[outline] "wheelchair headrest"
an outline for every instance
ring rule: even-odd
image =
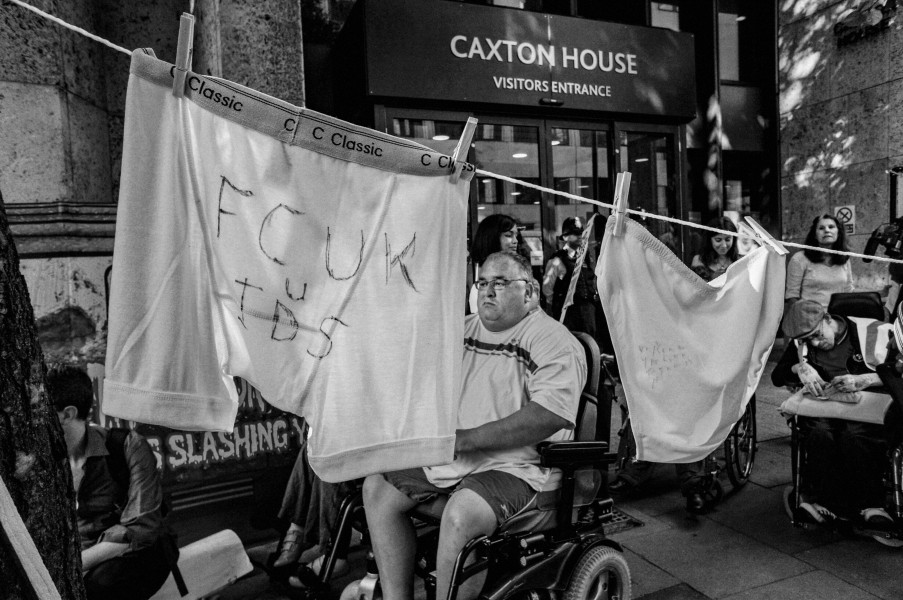
[[[836,293],[831,296],[828,308],[828,313],[848,317],[866,318],[884,321],[885,317],[884,307],[878,292],[850,292],[848,293]]]

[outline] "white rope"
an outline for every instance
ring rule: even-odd
[[[478,168],[475,174],[506,181],[525,187],[567,198],[611,209],[615,208],[614,204],[604,202],[548,188],[502,175],[486,171]],[[760,237],[748,234],[723,230],[692,222],[648,212],[644,210],[627,209],[627,213],[636,215],[642,218],[650,218],[703,230],[719,234],[748,239],[761,243],[763,243]],[[863,254],[847,251],[842,251],[810,246],[793,242],[779,241],[782,245],[801,249],[814,251],[897,264],[903,264],[903,260]]]
[[[513,183],[525,187],[586,203],[592,204],[611,209],[615,208],[613,204],[607,203],[544,187],[480,169],[476,169],[476,174]],[[93,34],[79,27],[72,25],[21,0],[8,0],[11,2],[37,14],[64,27],[125,54],[131,55],[131,51]],[[761,244],[760,238],[749,234],[727,231],[692,222],[647,212],[642,210],[627,209],[627,213],[636,215],[642,218],[650,218],[730,236],[741,238],[751,239]],[[812,250],[826,253],[880,261],[890,263],[903,264],[903,260],[814,247],[790,242],[779,242],[786,246]],[[194,0],[190,0],[190,12],[194,10]]]
[[[66,28],[78,33],[120,52],[131,55],[131,51],[125,48],[116,45],[109,41],[74,25],[68,23],[31,5],[20,0],[8,0],[11,2],[35,13]]]

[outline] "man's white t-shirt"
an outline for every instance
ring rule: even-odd
[[[562,441],[572,439],[581,394],[587,374],[584,351],[573,335],[563,326],[536,308],[513,327],[501,332],[492,332],[485,328],[477,315],[468,315],[465,324],[462,392],[458,412],[457,429],[469,429],[507,417],[533,401],[569,422],[572,428],[561,430],[547,440]],[[448,487],[457,484],[465,475],[492,470],[507,472],[525,481],[535,490],[540,491],[549,478],[552,469],[538,467],[539,457],[533,445],[509,450],[460,453],[452,464],[425,469],[428,478],[435,486]]]

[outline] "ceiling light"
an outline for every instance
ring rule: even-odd
[[[551,143],[552,146],[555,146],[560,145],[561,142],[558,140],[552,140]]]
[[[636,158],[634,162],[638,163],[642,163],[650,161],[648,160],[650,159],[643,157],[645,158]]]
[[[739,15],[735,18],[737,22],[741,22],[745,20],[747,16],[743,15]]]
[[[517,196],[521,195],[521,192],[517,191],[513,192],[509,195],[515,196]]]
[[[527,153],[520,152],[513,154],[512,157],[518,159],[522,158],[526,158],[528,155]]]
[[[538,201],[534,201],[533,204],[536,205],[540,204],[540,202]]]
[[[433,138],[432,139],[436,141],[446,141],[450,139],[448,135],[435,135],[431,137]]]
[[[485,210],[485,207],[483,206],[478,206],[478,210]]]

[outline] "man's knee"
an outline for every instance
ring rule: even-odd
[[[460,535],[469,537],[481,534],[491,534],[498,525],[498,519],[487,501],[474,491],[467,489],[462,489],[451,496],[443,512],[441,527],[443,534]]]
[[[412,508],[416,503],[386,479],[382,474],[375,474],[365,478],[362,490],[365,509],[369,511],[378,510],[385,511],[406,512]]]
[[[375,474],[365,478],[362,489],[362,493],[365,506],[370,507],[375,507],[384,503],[384,499],[387,494],[387,487],[391,487],[382,474]]]

